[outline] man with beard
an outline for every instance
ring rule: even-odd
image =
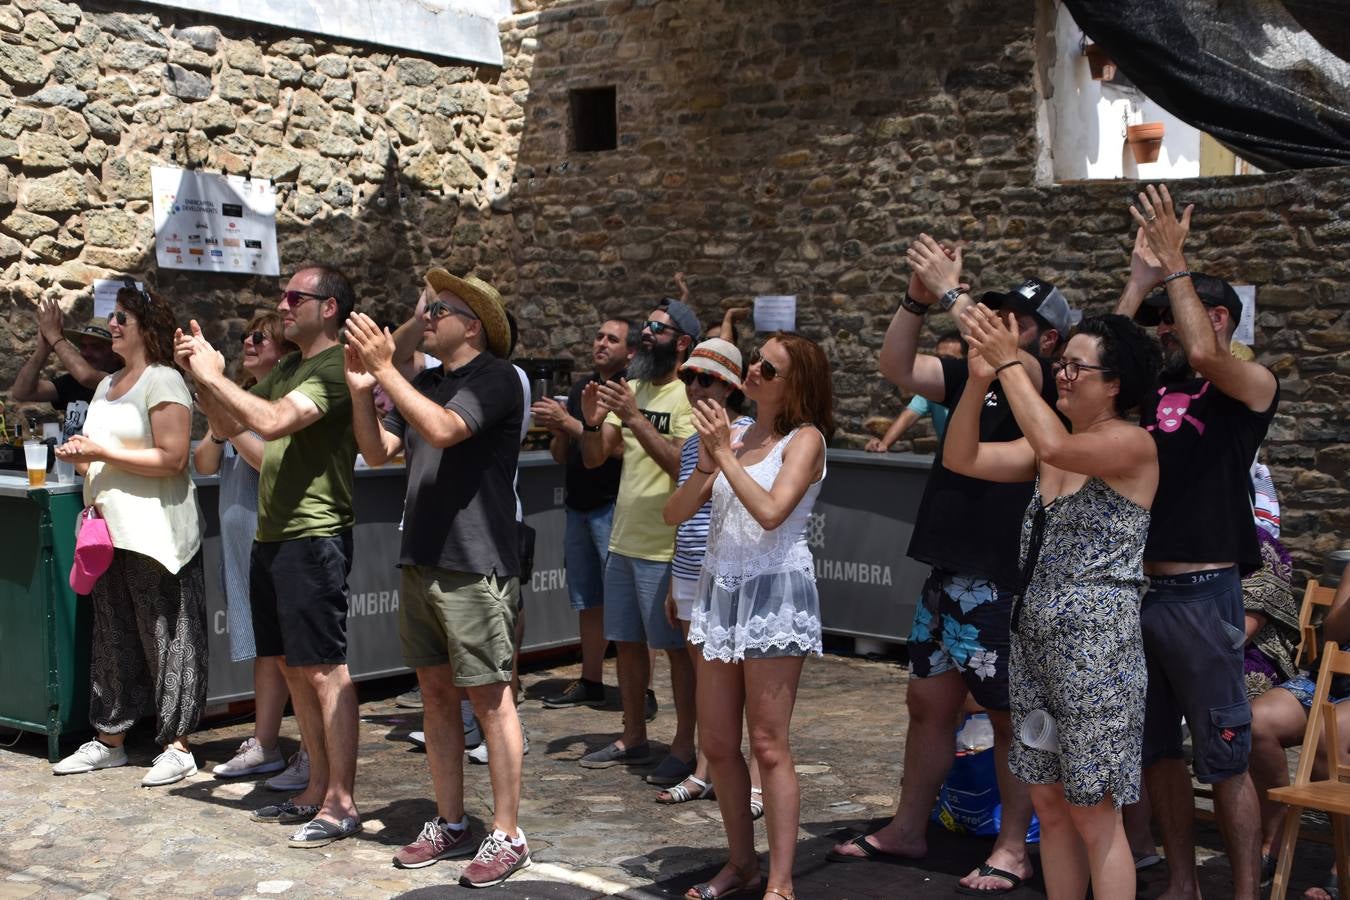
[[[566,524],[565,543],[565,563],[571,606],[578,613],[582,652],[582,671],[579,679],[559,694],[543,699],[545,708],[561,708],[580,705],[604,705],[603,666],[605,651],[603,569],[609,546],[622,463],[620,458],[609,458],[598,469],[588,469],[582,460],[582,395],[587,386],[622,379],[637,347],[640,331],[621,318],[603,321],[592,344],[593,374],[573,384],[565,405],[549,397],[536,401],[530,410],[535,420],[551,431],[550,451],[555,461],[566,466],[565,487]]]
[[[1129,279],[1116,311],[1147,325],[1155,324],[1166,358],[1161,388],[1142,411],[1141,421],[1157,442],[1160,476],[1144,558],[1150,585],[1139,612],[1149,678],[1142,753],[1148,792],[1163,835],[1169,871],[1168,899],[1199,896],[1194,858],[1192,791],[1182,752],[1181,718],[1191,729],[1195,777],[1214,788],[1216,812],[1233,873],[1233,897],[1253,900],[1260,895],[1260,821],[1258,798],[1247,768],[1251,742],[1251,715],[1243,674],[1243,651],[1226,632],[1245,630],[1241,575],[1261,567],[1261,558],[1248,491],[1250,466],[1278,407],[1279,384],[1264,366],[1234,357],[1229,348],[1242,311],[1241,301],[1227,281],[1188,270],[1183,247],[1190,225],[1192,206],[1178,219],[1167,189],[1150,186],[1130,212],[1139,225]]]
[[[957,891],[970,894],[1007,893],[1033,874],[1024,842],[1032,811],[1028,788],[1011,775],[1006,762],[1012,739],[1008,685],[1011,609],[1019,582],[1018,553],[1021,521],[1032,495],[1032,483],[998,484],[956,474],[943,467],[940,445],[917,515],[908,555],[933,566],[922,591],[909,641],[911,672],[906,699],[910,717],[900,798],[894,818],[879,830],[835,845],[828,858],[848,862],[892,857],[919,858],[927,853],[926,831],[929,814],[952,763],[952,753],[932,749],[951,746],[952,725],[961,711],[967,691],[988,711],[995,735],[996,770],[1003,807],[1000,834],[986,861],[961,879]],[[960,279],[962,251],[947,249],[923,234],[906,253],[913,271],[906,295],[887,332],[880,358],[881,372],[896,385],[936,403],[956,403],[968,379],[968,361],[916,353],[923,317],[936,302],[956,318],[973,301]],[[1049,365],[1076,318],[1063,295],[1051,285],[1033,277],[1009,293],[986,293],[981,299],[989,307],[1013,312],[1017,319],[1022,361],[1045,401],[1053,407],[1057,394]],[[997,381],[985,396],[980,418],[980,441],[1013,441],[1022,434]]]
[[[641,347],[627,369],[632,380],[588,384],[582,392],[582,458],[587,468],[597,468],[621,453],[623,462],[604,577],[604,637],[618,642],[618,678],[623,710],[623,733],[617,740],[583,757],[581,765],[590,768],[649,764],[651,756],[646,733],[645,703],[651,673],[648,648],[668,651],[678,726],[667,757],[650,777],[679,781],[694,770],[694,674],[681,631],[669,622],[663,609],[671,574],[675,528],[664,523],[662,512],[668,498],[675,490],[680,467],[680,446],[694,430],[691,408],[676,369],[701,335],[695,311],[681,301],[667,300],[650,314],[641,331]]]

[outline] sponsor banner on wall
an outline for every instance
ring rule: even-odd
[[[276,192],[270,180],[157,166],[152,166],[151,173],[157,264],[162,268],[276,276],[280,274],[275,235]]]

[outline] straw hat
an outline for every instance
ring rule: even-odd
[[[709,373],[739,391],[743,387],[741,373],[743,369],[742,356],[737,347],[728,341],[718,338],[713,338],[698,344],[691,353],[689,358],[680,368],[680,372],[689,371]]]
[[[101,340],[111,342],[112,338],[110,331],[106,328],[92,323],[78,328],[65,328],[62,333],[73,344],[77,345],[82,338],[91,337]]]
[[[501,359],[507,359],[510,349],[510,332],[504,305],[498,291],[486,282],[474,276],[462,278],[452,275],[442,268],[434,267],[427,271],[425,278],[427,285],[437,294],[448,290],[464,301],[480,320],[486,337],[488,350]]]

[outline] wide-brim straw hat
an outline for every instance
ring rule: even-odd
[[[741,373],[743,368],[742,355],[735,345],[723,339],[713,338],[698,344],[691,353],[687,361],[681,365],[680,372],[691,371],[709,373],[738,390],[743,388]]]
[[[427,285],[437,294],[446,291],[452,292],[467,304],[481,322],[486,338],[488,350],[501,359],[506,359],[510,351],[510,331],[504,304],[498,291],[488,283],[474,276],[458,277],[439,267],[433,267],[427,271],[425,278]]]

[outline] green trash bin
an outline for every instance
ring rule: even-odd
[[[83,505],[80,484],[51,484],[43,488],[29,489],[26,476],[0,475],[0,520],[3,524],[3,538],[0,542],[0,686],[0,725],[48,735],[48,759],[59,760],[61,735],[88,733],[89,654],[92,616],[88,601],[78,599],[67,580],[72,562],[76,522]]]

